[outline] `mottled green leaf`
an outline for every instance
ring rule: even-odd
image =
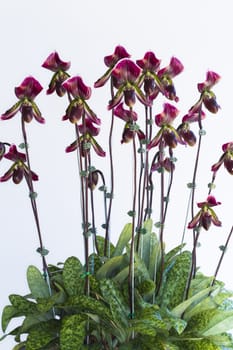
[[[153,293],[155,290],[155,284],[152,280],[148,279],[149,280],[145,280],[138,284],[137,285],[137,289],[142,296],[147,296],[153,294]]]
[[[114,251],[113,254],[113,256],[118,256],[122,254],[123,252],[123,251],[130,240],[132,236],[132,223],[129,223],[125,225],[120,235]]]
[[[27,338],[26,345],[26,349],[29,350],[39,350],[41,349],[50,343],[53,339],[57,338],[58,333],[59,329],[59,321],[51,320],[47,322],[43,322],[37,325],[31,329]]]
[[[108,322],[111,317],[111,314],[109,309],[101,300],[97,300],[91,297],[85,295],[81,295],[79,296],[73,296],[69,298],[63,306],[63,308],[67,309],[71,308],[76,310],[77,312],[82,313],[92,313],[96,314],[102,318],[104,320],[105,318]]]
[[[84,288],[84,284],[83,271],[84,273],[83,267],[81,263],[78,258],[74,257],[69,257],[65,262],[63,269],[63,275],[62,273],[64,284],[64,286],[67,292],[70,296],[77,295],[78,295],[83,292]]]
[[[37,299],[38,298],[45,298],[50,296],[50,292],[49,287],[47,283],[43,277],[40,271],[37,267],[30,265],[27,270],[27,279],[30,290],[33,298]]]
[[[38,298],[37,301],[37,310],[41,312],[42,313],[46,313],[47,311],[51,311],[55,306],[65,302],[66,298],[65,293],[62,291],[61,291],[57,293],[48,298]]]
[[[37,306],[35,302],[30,301],[24,297],[19,295],[13,294],[9,296],[9,299],[13,307],[15,308],[24,315],[32,314],[33,313],[37,312]]]
[[[192,259],[190,251],[184,251],[176,257],[173,264],[166,274],[166,279],[167,280],[163,281],[161,300],[161,305],[166,306],[170,309],[174,308],[176,306],[181,303],[184,299],[187,282],[190,271],[191,265],[191,259]]]
[[[82,316],[80,315],[75,314],[75,315],[68,316],[66,317],[62,320],[62,324],[60,332],[60,344],[61,350],[81,350],[84,342],[85,332],[85,327],[86,321],[84,321]]]
[[[101,280],[100,283],[100,287],[104,300],[109,304],[112,314],[113,318],[118,324],[120,328],[120,324],[127,326],[128,324],[128,316],[130,312],[128,305],[125,302],[123,297],[121,293],[117,288],[115,283],[111,280],[105,279],[107,280]]]
[[[5,332],[8,325],[12,318],[22,316],[23,314],[21,312],[11,305],[6,305],[3,310],[2,315],[1,324],[3,332]]]

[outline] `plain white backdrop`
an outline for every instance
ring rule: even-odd
[[[184,72],[174,80],[180,100],[178,106],[183,116],[199,96],[195,84],[205,81],[206,70],[214,70],[223,77],[215,89],[221,109],[217,115],[208,114],[204,124],[207,134],[203,141],[201,168],[198,177],[197,201],[203,201],[207,194],[207,185],[211,178],[210,167],[221,156],[221,144],[233,140],[232,103],[232,71],[233,53],[231,40],[233,29],[231,2],[226,0],[167,1],[161,0],[146,0],[139,2],[128,0],[109,1],[51,0],[23,0],[19,1],[9,0],[0,2],[0,42],[1,46],[0,63],[0,113],[4,112],[17,101],[13,90],[27,75],[33,75],[45,88],[36,100],[46,120],[46,125],[41,125],[33,121],[27,127],[33,170],[39,174],[40,180],[35,186],[38,196],[38,205],[45,247],[50,250],[47,262],[55,264],[71,255],[82,257],[82,240],[79,211],[79,189],[77,175],[77,167],[74,154],[65,154],[64,149],[74,138],[72,124],[60,121],[68,102],[55,96],[46,96],[46,88],[51,76],[50,72],[40,66],[52,51],[57,50],[62,58],[72,62],[70,73],[74,75],[78,74],[82,76],[87,85],[92,86],[105,70],[103,57],[112,53],[116,45],[120,44],[126,47],[133,59],[142,58],[147,50],[154,51],[158,58],[162,59],[162,66],[167,65],[171,56],[176,55],[185,66]],[[38,244],[26,186],[24,183],[17,186],[9,182],[0,184],[0,248],[0,311],[8,302],[8,295],[12,293],[24,294],[28,292],[26,281],[26,267],[32,263],[40,268],[40,258],[36,251]],[[205,273],[212,274],[220,253],[218,246],[224,243],[232,224],[232,200],[233,178],[221,169],[217,182],[215,193],[218,200],[224,203],[216,209],[223,224],[222,228],[214,228],[201,236],[201,247],[198,252],[200,265]],[[184,148],[177,153],[178,162],[176,180],[169,215],[170,224],[166,229],[165,239],[171,247],[179,242],[183,228],[183,222],[188,196],[186,184],[191,181],[193,152]],[[119,135],[114,138],[115,155],[120,164],[123,175],[118,174],[114,206],[115,215],[112,225],[112,240],[116,239],[122,227],[128,220],[126,212],[130,209],[130,175],[132,170],[125,156],[129,153],[127,145],[120,145],[120,134],[123,124],[119,122]],[[20,127],[20,118],[16,117],[0,123],[0,140],[18,144],[22,142]],[[103,133],[107,131],[110,116],[106,109],[109,97],[106,87],[101,90],[94,90],[92,106],[104,124]],[[221,269],[219,275],[229,289],[233,289],[232,262],[232,245],[230,245]],[[0,343],[0,349],[10,349],[14,346],[12,338]],[[99,140],[107,148],[106,132]],[[108,164],[103,159],[99,163],[103,169],[108,169]],[[122,199],[119,195],[129,190],[129,194]],[[0,163],[1,174],[4,169]]]

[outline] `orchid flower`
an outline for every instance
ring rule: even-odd
[[[114,53],[110,55],[104,57],[104,62],[107,67],[109,67],[109,68],[105,74],[94,83],[94,86],[95,88],[103,86],[108,80],[110,78],[112,71],[114,67],[117,63],[120,60],[124,58],[129,58],[130,56],[124,47],[119,45],[120,46],[116,46]]]
[[[190,124],[187,122],[183,122],[177,129],[177,131],[179,135],[185,144],[188,144],[190,146],[194,146],[196,143],[196,137],[194,133],[190,129]]]
[[[179,112],[177,108],[168,103],[165,103],[163,107],[164,107],[163,111],[155,116],[155,121],[156,125],[160,127],[159,131],[156,135],[149,143],[147,146],[148,150],[156,146],[160,143],[161,140],[163,140],[165,144],[169,147],[174,148],[178,145],[176,143],[185,144],[182,139],[181,137],[174,127],[171,125],[174,120],[177,116]]]
[[[55,51],[49,55],[42,65],[42,67],[50,70],[54,73],[50,82],[48,90],[45,92],[48,94],[52,94],[55,90],[59,97],[62,97],[66,92],[66,91],[62,85],[62,84],[65,80],[69,78],[69,74],[65,71],[70,68],[70,62],[66,62],[61,60],[57,52]]]
[[[68,153],[74,151],[79,147],[80,149],[80,153],[83,157],[87,154],[88,154],[92,146],[96,153],[96,154],[102,157],[106,156],[105,155],[105,152],[97,142],[94,137],[98,135],[100,130],[100,129],[94,126],[91,120],[87,118],[86,120],[85,118],[85,123],[78,126],[78,129],[81,135],[72,143],[66,148],[66,152]]]
[[[25,163],[26,161],[26,155],[23,153],[19,152],[14,144],[10,146],[8,153],[5,153],[4,158],[5,158],[14,162],[12,166],[9,169],[4,175],[0,177],[0,182],[4,182],[9,180],[11,177],[15,184],[19,184],[22,180],[24,176],[28,182],[30,176],[33,181],[37,181],[38,180],[38,176],[32,171],[30,171]]]
[[[207,71],[205,83],[199,83],[198,85],[198,89],[201,94],[201,97],[204,104],[207,109],[212,113],[217,113],[220,107],[217,102],[216,100],[216,96],[211,89],[220,79],[222,77],[216,73],[212,71]]]
[[[161,60],[157,59],[157,58],[153,52],[150,51],[146,52],[143,58],[136,61],[137,65],[142,69],[142,73],[140,78],[140,82],[139,86],[143,81],[144,90],[146,95],[150,96],[151,100],[155,98],[156,97],[158,93],[158,88],[161,92],[162,88],[162,87],[159,79],[157,74],[156,74],[159,68]]]
[[[218,171],[222,164],[224,164],[225,167],[228,172],[232,175],[233,175],[233,142],[229,142],[222,145],[222,149],[224,153],[223,153],[218,162],[214,164],[211,168],[211,170],[215,173]]]
[[[172,57],[168,66],[165,67],[158,71],[158,74],[157,74],[161,84],[163,93],[168,99],[173,100],[177,102],[179,99],[176,94],[176,91],[172,79],[183,71],[184,68],[182,63],[175,57]],[[158,94],[159,90],[157,89],[153,98]]]
[[[188,226],[189,229],[193,229],[197,228],[202,227],[207,231],[210,227],[211,223],[212,223],[216,226],[221,226],[221,222],[218,218],[215,212],[212,208],[214,206],[220,205],[221,203],[222,202],[217,202],[214,196],[209,195],[206,201],[204,202],[197,203],[197,207],[201,208],[199,211],[189,223]]]
[[[121,101],[124,96],[124,101],[127,106],[132,107],[136,101],[136,97],[145,105],[150,105],[150,103],[139,87],[138,85],[141,69],[132,61],[128,59],[123,59],[116,65],[112,72],[113,86],[118,90],[113,99],[109,102],[108,109],[110,110],[118,105]]]
[[[29,123],[34,118],[40,123],[45,123],[45,119],[41,115],[41,113],[34,101],[35,97],[40,93],[43,88],[37,80],[30,76],[25,78],[19,86],[15,88],[15,94],[19,101],[13,106],[3,114],[1,116],[1,120],[6,120],[10,119],[15,116],[19,112],[21,112],[22,118],[24,121]]]
[[[101,121],[96,115],[90,108],[86,102],[90,98],[91,94],[91,88],[85,85],[81,77],[79,76],[75,76],[65,81],[62,85],[66,90],[69,94],[73,96],[73,99],[66,110],[66,115],[61,119],[65,120],[69,119],[71,123],[77,123],[81,119],[84,113],[94,124],[100,125]]]
[[[136,135],[138,136],[139,140],[145,139],[145,137],[144,133],[140,130],[139,126],[135,123],[137,121],[138,117],[136,112],[130,109],[128,110],[123,107],[123,103],[121,103],[115,108],[114,109],[114,115],[126,122],[123,131],[121,143],[127,143],[131,141],[134,137]]]

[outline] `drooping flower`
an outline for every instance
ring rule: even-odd
[[[188,122],[189,123],[198,122],[199,120],[203,120],[206,116],[206,115],[202,109],[202,103],[201,98],[196,104],[192,106],[186,115],[182,118],[182,122],[184,123]]]
[[[201,208],[199,211],[189,223],[188,226],[189,229],[201,228],[202,226],[207,231],[210,227],[211,223],[212,223],[216,226],[221,226],[221,222],[218,218],[215,212],[212,208],[213,207],[221,204],[221,202],[216,201],[215,197],[211,195],[209,195],[206,200],[206,201],[198,203],[197,204],[198,207]]]
[[[167,157],[163,160],[159,160],[158,158],[158,161],[153,163],[151,167],[151,171],[161,171],[159,170],[164,169],[169,173],[175,170],[175,166],[174,161],[169,157]]]
[[[153,52],[149,51],[147,52],[146,52],[143,58],[136,61],[137,65],[142,69],[142,73],[140,79],[140,84],[143,83],[144,90],[146,95],[150,96],[151,100],[155,98],[156,97],[158,93],[158,89],[162,91],[162,89],[159,78],[158,78],[157,74],[156,74],[159,68],[161,60],[157,59],[157,58]]]
[[[7,120],[15,116],[17,112],[21,112],[22,117],[25,122],[30,122],[34,118],[40,123],[45,123],[45,119],[42,116],[40,111],[38,107],[34,101],[35,97],[40,93],[43,88],[37,80],[31,76],[25,78],[19,86],[15,88],[15,94],[19,100],[18,102],[3,114],[1,116],[1,120]]]
[[[121,103],[115,108],[114,109],[114,115],[123,120],[126,122],[133,121],[137,121],[138,117],[136,112],[132,110],[127,110],[123,107],[123,103]]]
[[[42,67],[50,70],[54,72],[54,73],[50,82],[48,90],[45,92],[48,94],[52,94],[55,90],[59,97],[62,97],[66,92],[65,88],[61,85],[65,80],[69,78],[69,74],[66,72],[70,67],[70,62],[66,62],[61,60],[57,52],[55,51],[49,55],[42,65]]]
[[[145,135],[143,132],[136,123],[132,122],[126,122],[123,130],[121,143],[127,143],[134,139],[135,135],[137,135],[140,141],[145,139]]]
[[[127,106],[132,107],[136,101],[136,97],[145,105],[150,105],[149,101],[143,93],[140,88],[138,84],[138,80],[140,75],[141,69],[132,61],[128,59],[123,59],[116,65],[112,72],[113,86],[118,90],[114,97],[109,103],[108,108],[109,110],[117,106],[121,101],[124,96],[124,101]]]
[[[179,112],[177,108],[168,103],[165,103],[163,107],[164,107],[163,111],[155,116],[155,121],[156,125],[160,127],[160,129],[156,135],[149,143],[147,146],[148,150],[156,146],[160,143],[161,140],[163,140],[165,144],[169,147],[174,148],[176,147],[178,142],[179,143],[184,144],[179,134],[173,126],[171,125],[177,116]]]
[[[217,102],[216,97],[216,96],[212,90],[211,90],[214,85],[219,81],[221,77],[216,73],[212,71],[207,71],[206,78],[206,79],[203,83],[199,83],[198,85],[198,89],[201,94],[201,98],[206,108],[212,113],[217,113],[220,107]]]
[[[177,102],[179,99],[176,94],[176,92],[173,81],[172,79],[183,71],[184,67],[182,63],[176,57],[172,57],[168,66],[165,67],[158,71],[158,76],[160,80],[162,90],[164,94],[168,99],[173,100]],[[159,89],[157,89],[157,94],[159,93]]]
[[[38,175],[28,169],[28,167],[26,164],[26,155],[23,153],[19,152],[14,144],[9,147],[9,151],[3,157],[9,160],[10,160],[14,163],[4,175],[0,177],[0,182],[4,182],[9,180],[11,177],[15,184],[19,184],[22,180],[24,176],[25,177],[28,183],[30,176],[33,181],[37,181],[38,179]]]
[[[211,170],[215,173],[218,171],[222,164],[224,164],[224,166],[228,172],[232,175],[233,175],[233,142],[229,142],[222,145],[222,149],[224,153],[223,153],[218,162],[214,164],[211,168]]]
[[[109,68],[105,74],[94,83],[94,86],[95,88],[103,86],[108,80],[110,78],[112,71],[114,67],[117,63],[120,60],[124,58],[129,58],[130,56],[126,50],[123,46],[118,45],[115,49],[113,54],[109,55],[104,57],[104,62],[107,67],[109,67]]]
[[[99,179],[99,171],[97,170],[93,170],[95,171],[90,172],[88,176],[88,188],[91,188],[89,189],[94,190],[96,187],[98,183]]]
[[[182,122],[177,129],[177,131],[180,136],[184,142],[190,146],[194,146],[196,143],[196,137],[192,130],[190,130],[190,124],[187,122]]]
[[[198,90],[201,94],[204,90],[209,90],[215,85],[216,85],[221,78],[221,76],[219,74],[212,71],[207,71],[206,76],[206,80],[202,83],[198,83]]]
[[[144,134],[139,127],[135,122],[137,121],[138,117],[136,112],[130,109],[128,109],[128,110],[123,107],[123,103],[121,103],[115,108],[114,109],[114,115],[126,122],[123,130],[121,143],[127,143],[131,141],[135,136],[136,135],[138,136],[139,140],[141,140],[145,139],[145,135]]]
[[[101,121],[91,109],[86,102],[91,96],[91,88],[85,85],[81,77],[79,76],[75,76],[65,81],[62,85],[66,90],[69,94],[73,96],[73,101],[72,99],[70,103],[66,110],[66,115],[61,119],[65,120],[69,119],[71,123],[76,123],[82,118],[84,113],[94,124],[100,125]]]
[[[100,129],[94,126],[91,120],[87,118],[84,123],[78,126],[78,129],[81,135],[72,143],[65,149],[67,153],[75,151],[78,147],[80,149],[80,153],[83,157],[87,155],[92,146],[96,153],[96,154],[102,157],[106,155],[104,150],[102,148],[97,142],[94,137],[98,135],[100,130]]]

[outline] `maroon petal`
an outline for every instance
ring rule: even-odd
[[[71,62],[66,62],[61,60],[57,52],[56,51],[52,53],[46,58],[46,59],[42,65],[42,67],[50,70],[54,72],[58,71],[59,70],[63,70],[65,71],[69,69],[71,64],[69,63]]]
[[[81,134],[85,134],[87,133],[92,136],[97,136],[99,134],[100,128],[96,128],[90,120],[90,119],[86,118],[88,119],[85,119],[85,124],[82,124],[78,126],[79,130]]]
[[[160,65],[161,60],[157,59],[154,53],[150,51],[149,51],[145,53],[144,58],[136,61],[137,65],[141,68],[144,70],[142,71],[147,71],[156,72],[158,69]]]
[[[65,89],[75,97],[79,97],[85,100],[89,99],[91,95],[91,88],[86,86],[80,76],[75,76],[65,81],[62,85]]]
[[[15,145],[13,143],[9,148],[8,154],[7,152],[4,156],[5,158],[15,162],[19,161],[26,162],[26,155],[24,153],[18,152],[18,151]]]
[[[104,58],[104,62],[107,67],[112,67],[121,59],[125,58],[129,58],[130,56],[126,50],[123,46],[117,45],[114,52],[112,55],[105,56]]]
[[[30,76],[26,78],[25,78],[21,84],[17,87],[15,88],[15,92],[16,96],[20,99],[22,99],[26,97],[32,100],[40,93],[43,88],[37,80],[31,76]]]
[[[128,59],[124,59],[120,61],[113,70],[112,73],[112,75],[118,83],[118,86],[124,84],[128,82],[135,82],[139,76],[141,71],[141,69],[132,61]]]
[[[121,103],[115,108],[114,109],[114,115],[120,118],[126,122],[133,121],[137,121],[137,113],[132,110],[127,110],[123,108],[123,103]]]

